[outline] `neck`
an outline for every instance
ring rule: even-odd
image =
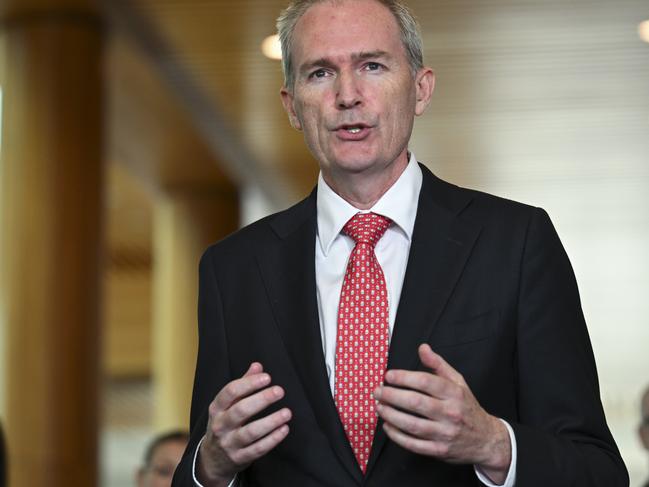
[[[387,167],[373,173],[362,172],[350,174],[346,173],[337,177],[331,174],[325,174],[323,171],[323,179],[337,194],[351,205],[360,210],[367,210],[374,206],[377,202],[399,178],[407,166],[409,161],[407,151],[404,151],[396,160]]]

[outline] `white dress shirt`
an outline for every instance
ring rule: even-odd
[[[419,194],[422,182],[422,173],[416,162],[412,158],[400,177],[370,210],[360,211],[343,199],[330,188],[320,174],[318,181],[317,200],[317,231],[315,255],[315,268],[318,311],[324,354],[331,392],[334,394],[335,360],[338,309],[342,284],[349,258],[355,243],[352,238],[341,233],[344,226],[355,214],[373,212],[391,219],[393,223],[376,244],[375,253],[385,276],[388,297],[389,333],[391,338],[404,277],[415,220]]]
[[[341,233],[346,222],[358,212],[373,212],[391,219],[393,223],[376,244],[375,253],[384,273],[388,295],[389,331],[391,338],[405,274],[417,210],[423,175],[414,155],[410,153],[408,165],[399,178],[370,210],[359,210],[338,195],[324,180],[321,173],[318,179],[317,200],[317,230],[315,256],[316,287],[319,319],[322,342],[331,393],[334,394],[336,337],[337,333],[337,317],[341,288],[349,257],[355,244],[352,238]],[[503,421],[509,433],[512,447],[512,459],[506,482],[500,486],[492,483],[478,468],[474,469],[480,481],[488,487],[515,487],[516,445],[513,429]],[[195,478],[196,486],[203,487]],[[196,463],[196,453],[194,459],[194,474]],[[229,487],[235,486],[236,478]]]

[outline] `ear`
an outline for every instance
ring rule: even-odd
[[[294,97],[293,93],[284,86],[281,90],[280,93],[283,105],[288,115],[291,126],[297,130],[302,131],[302,126],[295,110],[294,105]]]
[[[142,467],[137,470],[135,475],[136,485],[139,487],[143,487],[145,484],[145,473],[146,475],[145,469]]]
[[[649,451],[649,426],[648,426],[643,423],[642,422],[638,429],[638,435],[641,443],[645,449]]]
[[[430,102],[435,85],[435,75],[432,69],[424,67],[418,71],[415,79],[416,87],[416,99],[415,114],[418,116],[423,114]]]

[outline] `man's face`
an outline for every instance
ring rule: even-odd
[[[325,179],[330,182],[354,173],[370,173],[388,170],[396,161],[404,167],[407,162],[407,145],[412,129],[414,116],[423,113],[429,101],[433,86],[433,73],[428,69],[422,69],[416,76],[412,73],[396,20],[388,9],[374,0],[347,0],[340,2],[322,2],[310,7],[298,22],[294,32],[292,52],[295,80],[293,91],[282,89],[282,98],[293,126],[304,131],[307,144],[319,163]]]
[[[174,471],[180,461],[186,446],[185,442],[174,440],[162,443],[155,449],[149,465],[139,471],[137,477],[138,487],[170,487]]]

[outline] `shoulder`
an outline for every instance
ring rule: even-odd
[[[239,259],[255,254],[260,250],[272,245],[281,240],[301,226],[315,221],[316,216],[315,195],[315,189],[309,196],[289,208],[267,216],[244,227],[208,247],[202,256],[202,261],[207,260]]]
[[[458,186],[439,178],[424,166],[422,166],[423,180],[420,202],[427,199],[448,212],[463,219],[476,221],[483,225],[506,225],[523,224],[537,217],[548,219],[547,214],[543,209],[524,203],[505,198],[482,191]]]

